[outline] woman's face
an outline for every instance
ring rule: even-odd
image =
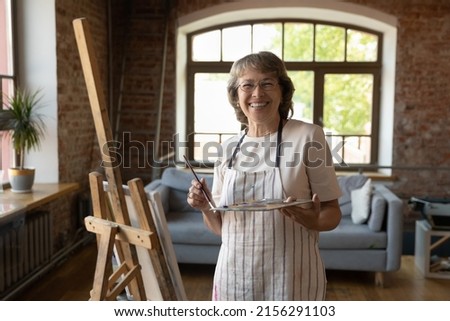
[[[249,123],[260,124],[267,124],[279,119],[279,114],[278,109],[281,103],[282,93],[276,77],[273,73],[263,73],[253,70],[247,70],[238,80],[239,85],[238,92],[238,97],[239,105],[245,115],[247,116]]]

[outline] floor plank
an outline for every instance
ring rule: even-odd
[[[387,273],[385,277],[385,287],[377,287],[374,283],[374,274],[367,272],[333,271],[327,271],[328,287],[326,299],[330,301],[394,301],[398,300],[405,301],[450,301],[450,279],[438,279],[424,278],[415,266],[414,256],[403,256],[401,269],[395,272]],[[60,300],[81,301],[88,300],[92,284],[96,258],[96,248],[94,243],[74,253],[69,259],[35,283],[18,296],[14,300],[31,301],[37,300],[44,301],[56,301]],[[206,301],[211,299],[212,283],[214,266],[206,265],[180,264],[180,270],[188,299],[198,301]]]

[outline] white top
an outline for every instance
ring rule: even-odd
[[[321,201],[330,201],[339,197],[341,192],[336,178],[332,156],[322,128],[317,125],[290,119],[283,127],[281,143],[280,168],[282,182],[285,197],[292,196],[298,199],[310,199],[315,192]],[[240,149],[233,163],[233,168],[240,171],[251,172],[262,171],[275,168],[277,132],[263,137],[251,137],[245,136]],[[214,201],[219,204],[225,172],[236,145],[244,132],[222,143],[222,158],[215,167],[212,191]]]

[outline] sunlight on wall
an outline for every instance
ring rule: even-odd
[[[17,4],[18,22],[18,41],[20,79],[21,85],[31,90],[40,89],[43,96],[42,101],[43,105],[42,112],[45,116],[45,120],[47,127],[46,134],[42,142],[40,150],[30,152],[26,159],[26,166],[36,167],[36,175],[35,182],[42,183],[58,182],[59,178],[58,161],[57,107],[57,83],[56,60],[56,39],[55,16],[55,0],[18,0]]]

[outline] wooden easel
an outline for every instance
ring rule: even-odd
[[[97,234],[98,252],[93,288],[91,292],[91,300],[114,300],[126,287],[134,300],[147,300],[149,295],[144,288],[140,265],[136,251],[136,247],[143,247],[147,249],[158,281],[159,288],[163,300],[177,300],[176,292],[152,216],[141,179],[131,180],[128,184],[133,202],[139,218],[139,228],[132,227],[124,194],[120,169],[116,159],[110,153],[113,137],[109,121],[98,68],[93,49],[91,36],[88,24],[85,18],[73,20],[73,25],[81,61],[102,158],[103,165],[109,188],[107,194],[103,188],[103,176],[95,172],[89,175],[94,215],[86,218],[85,223],[88,230]],[[120,266],[113,272],[111,264],[115,247],[119,257]]]

